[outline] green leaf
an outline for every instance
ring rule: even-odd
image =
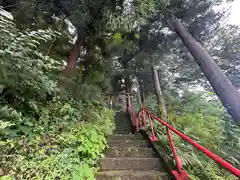
[[[114,36],[114,44],[120,44],[122,41],[121,33],[115,33]]]

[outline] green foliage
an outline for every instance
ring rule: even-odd
[[[204,92],[195,92],[187,90],[183,91],[179,96],[178,93],[167,90],[163,93],[166,99],[168,112],[172,125],[202,145],[206,147],[211,151],[223,158],[228,160],[236,167],[240,167],[240,160],[238,151],[235,149],[239,149],[239,128],[233,124],[229,125],[229,119],[227,120],[225,115],[226,113],[220,103],[212,93]],[[172,133],[173,138],[177,151],[185,170],[187,170],[192,179],[206,179],[213,180],[217,179],[221,180],[228,179],[235,179],[237,178],[221,168],[212,160],[181,139],[176,134]],[[166,129],[160,124],[156,123],[157,133],[162,144],[172,156],[168,139],[166,135]],[[156,102],[150,95],[145,105],[152,109],[156,108]]]
[[[155,112],[156,108],[157,110],[157,106],[158,106],[156,101],[155,100],[155,96],[153,95],[149,95],[149,97],[148,95],[144,101],[144,105],[149,108],[152,112]],[[137,111],[138,113],[139,108],[140,110],[140,105],[136,103],[132,105],[134,106],[133,107],[136,113]]]
[[[152,17],[157,11],[157,7],[158,1],[154,0],[138,0],[134,2],[124,3],[124,1],[121,10],[117,13],[112,11],[108,9],[105,9],[104,16],[104,18],[106,22],[106,30],[111,31],[115,32],[116,30],[120,30],[123,32],[130,32],[136,29],[142,25],[146,23],[146,21]]]
[[[207,96],[205,93],[197,92],[184,91],[179,101],[175,102],[169,102],[168,106],[169,114],[171,118],[171,122],[186,133],[188,135],[195,139],[200,141],[200,143],[204,145],[213,150],[215,146],[220,144],[223,140],[224,122],[224,112],[223,108],[220,103],[221,102],[216,101],[214,96]],[[214,147],[211,148],[211,143],[214,142]],[[206,100],[206,98],[211,98],[211,100]]]
[[[112,43],[116,44],[120,44],[122,42],[121,33],[115,33],[114,36],[114,42]]]
[[[113,120],[113,112],[103,107],[101,103],[102,91],[101,83],[105,80],[105,74],[92,68],[91,76],[83,77],[80,67],[72,77],[67,77],[62,75],[61,71],[63,63],[43,54],[45,51],[41,47],[52,41],[62,34],[50,29],[33,31],[29,30],[22,31],[16,30],[11,20],[1,16],[0,23],[0,89],[0,163],[4,165],[0,169],[1,179],[73,179],[77,180],[82,179],[95,179],[94,174],[97,168],[96,163],[103,155],[102,153],[106,146],[106,136],[109,135],[114,127]]]
[[[2,153],[1,164],[5,164],[3,172],[8,172],[16,178],[25,179],[32,179],[30,178],[41,179],[45,178],[52,179],[58,177],[62,179],[83,179],[85,178],[94,179],[94,172],[97,170],[94,167],[99,158],[103,156],[103,151],[106,146],[106,141],[105,137],[110,134],[114,126],[111,111],[104,108],[96,108],[91,110],[92,114],[87,120],[90,122],[66,123],[60,133],[59,130],[57,135],[55,131],[50,131],[48,135],[41,136],[41,135],[32,134],[32,137],[22,137],[18,141],[12,140],[2,140],[1,145]],[[65,111],[66,115],[69,115],[69,112]],[[10,151],[12,153],[7,155]]]
[[[5,18],[2,17],[1,23],[2,25],[0,29],[1,35],[1,42],[0,61],[1,65],[0,72],[0,78],[1,96],[0,101],[1,103],[0,108],[1,114],[0,116],[6,127],[1,131],[1,134],[12,136],[17,136],[17,133],[22,133],[27,134],[31,131],[35,123],[41,123],[42,119],[46,119],[45,124],[50,117],[46,117],[48,113],[45,108],[48,108],[49,104],[46,99],[50,98],[58,106],[58,100],[56,95],[60,89],[57,86],[56,75],[54,75],[56,71],[60,70],[61,64],[40,52],[36,50],[40,44],[50,40],[60,33],[50,30],[44,30],[20,32],[7,24],[13,24]],[[34,121],[31,116],[38,116]],[[44,111],[44,115],[40,113]],[[29,127],[29,129],[25,129],[25,127]]]

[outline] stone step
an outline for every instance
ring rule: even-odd
[[[124,124],[130,124],[132,122],[128,119],[122,119],[124,118],[115,120],[115,123]]]
[[[123,122],[115,122],[115,125],[118,126],[126,126],[128,127],[132,124],[129,123]]]
[[[150,148],[141,148],[133,147],[125,148],[121,148],[111,147],[113,148],[108,148],[106,152],[106,157],[116,157],[120,158],[125,157],[142,158],[151,158],[155,156],[155,155],[154,151]]]
[[[146,171],[157,171],[162,169],[161,163],[160,163],[158,158],[103,158],[100,163],[100,167],[101,171],[108,171],[127,170],[131,170],[135,171],[139,170]]]
[[[115,129],[113,132],[113,134],[124,134],[128,133],[128,134],[132,133],[132,130],[130,129]]]
[[[115,123],[118,124],[125,124],[129,125],[131,122],[131,121],[127,119],[128,120],[116,120]]]
[[[123,120],[119,121],[121,120],[117,121],[115,121],[115,124],[120,125],[127,125],[127,126],[131,124],[132,123],[128,120],[121,121]]]
[[[121,124],[115,123],[115,124],[117,128],[120,127],[125,127],[130,128],[131,126],[131,124]]]
[[[131,127],[116,127],[115,130],[131,130]]]
[[[113,130],[117,132],[118,131],[132,131],[131,128],[116,128]],[[114,133],[117,134],[118,134],[118,133]],[[120,134],[121,133],[119,133],[119,134]]]
[[[130,119],[126,118],[119,118],[114,120],[116,121],[114,122],[121,122],[130,123]]]
[[[142,136],[138,134],[137,135],[133,134],[114,134],[108,137],[109,140],[144,140],[143,136]]]
[[[127,126],[121,125],[116,125],[116,129],[127,129],[125,128],[130,129],[131,128],[130,124],[129,126],[125,125]]]
[[[148,142],[144,140],[109,140],[108,143],[109,147],[114,147],[123,148],[128,147],[126,148],[133,147],[148,147]]]
[[[103,171],[105,172],[101,172],[97,173],[97,175],[96,179],[99,180],[168,180],[169,178],[167,173],[156,171]]]
[[[115,129],[113,132],[113,134],[131,134],[132,132],[132,131],[128,129],[129,130],[119,130]]]

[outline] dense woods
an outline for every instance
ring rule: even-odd
[[[106,138],[114,128],[114,110],[109,109],[105,97],[110,94],[116,99],[118,93],[123,91],[135,93],[138,101],[134,102],[134,106],[139,108],[141,103],[146,105],[183,132],[218,155],[226,159],[240,169],[240,128],[240,94],[238,90],[240,86],[240,27],[236,25],[222,24],[228,19],[226,10],[217,11],[213,8],[219,5],[224,1],[194,0],[190,1],[182,0],[59,0],[0,0],[0,132],[0,175],[2,179],[94,179],[98,161],[107,145]],[[193,179],[236,179],[213,162],[176,137],[174,137],[184,167]],[[164,129],[159,126],[157,132],[160,139],[167,139],[162,133]],[[163,141],[164,146],[168,149],[168,142]]]

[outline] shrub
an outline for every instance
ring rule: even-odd
[[[5,166],[0,167],[0,173],[1,179],[87,179],[94,179],[94,174],[97,168],[96,164],[103,152],[106,146],[106,136],[109,135],[114,127],[113,120],[113,112],[107,109],[100,103],[101,97],[101,92],[94,82],[89,81],[82,84],[81,72],[67,80],[75,80],[67,90],[66,86],[61,86],[59,74],[60,74],[63,63],[55,60],[48,56],[46,56],[39,46],[46,46],[48,42],[58,37],[60,33],[50,29],[34,31],[27,30],[23,32],[16,30],[11,20],[1,17],[0,18],[0,95],[0,163]],[[98,100],[89,98],[93,92],[98,92]],[[77,91],[86,92],[78,95]],[[94,89],[90,93],[86,89]],[[86,94],[86,98],[81,98]]]

